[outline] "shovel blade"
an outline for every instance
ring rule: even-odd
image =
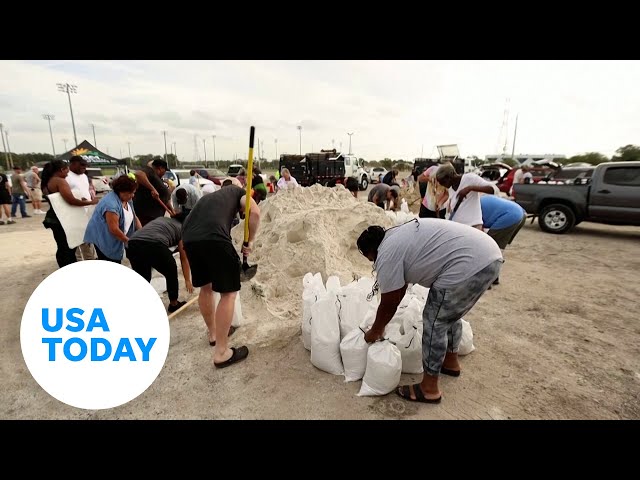
[[[256,275],[258,266],[256,265],[250,266],[247,264],[243,264],[241,271],[240,278],[241,282],[243,282],[247,281],[251,279]]]

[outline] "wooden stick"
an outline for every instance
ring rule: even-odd
[[[183,307],[172,313],[167,317],[170,321],[173,317],[182,312],[199,298],[199,295],[196,295],[188,301]]]

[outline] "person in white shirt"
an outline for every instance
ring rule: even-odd
[[[529,171],[529,167],[527,166],[523,166],[522,168],[523,172],[522,179],[521,183],[533,183],[533,176],[531,172]]]
[[[286,168],[282,168],[282,175],[277,184],[277,188],[280,190],[290,188],[294,188],[300,185],[295,178],[291,176],[290,171]]]
[[[472,173],[458,174],[451,163],[447,163],[440,166],[437,171],[436,176],[437,181],[443,186],[448,189],[449,201],[449,220],[450,220],[482,230],[483,221],[480,200],[480,193],[495,194],[495,189],[491,183],[483,179],[479,175]]]
[[[83,157],[77,155],[70,158],[69,163],[69,171],[66,180],[74,197],[80,200],[93,200],[95,195],[91,196],[90,180],[86,174],[87,162]],[[97,255],[92,244],[82,243],[76,251],[76,257],[78,261],[85,260],[93,260],[97,259]]]
[[[172,205],[175,212],[181,211],[185,217],[188,215],[195,205],[198,200],[202,197],[203,193],[192,184],[184,184],[177,187],[173,192],[171,198]]]

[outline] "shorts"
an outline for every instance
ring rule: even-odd
[[[42,190],[39,188],[32,188],[30,189],[31,199],[33,201],[42,201]]]
[[[201,287],[211,283],[213,291],[220,293],[238,292],[240,288],[241,261],[237,252],[231,242],[207,240],[187,243],[183,244],[189,262],[193,287]]]
[[[423,205],[421,203],[419,214],[419,218],[436,218],[445,219],[446,211],[446,209],[444,209],[440,210],[439,214],[438,214],[434,211],[427,208]]]
[[[513,240],[517,234],[526,222],[527,217],[525,213],[521,221],[509,227],[504,228],[500,229],[491,229],[486,233],[491,236],[498,245],[500,249],[505,249]]]
[[[6,204],[11,205],[12,203],[12,199],[11,195],[8,191],[4,190],[5,191],[0,191],[0,204]]]

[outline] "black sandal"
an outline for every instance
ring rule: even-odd
[[[412,386],[416,398],[411,398],[411,391],[409,385],[399,386],[396,390],[396,394],[402,398],[411,401],[424,403],[435,404],[439,404],[442,399],[442,395],[436,399],[427,399],[424,395],[422,391],[419,383]]]
[[[238,348],[231,347],[232,352],[232,356],[227,360],[223,362],[219,363],[214,363],[215,368],[224,368],[241,361],[247,358],[249,351],[246,345]]]
[[[236,327],[232,326],[231,326],[228,333],[228,337],[229,337],[236,331]],[[216,345],[216,341],[211,342],[211,341],[209,342],[210,346],[214,346]]]
[[[454,377],[459,377],[461,373],[461,370],[455,370],[449,369],[442,367],[440,373],[443,374]]]

